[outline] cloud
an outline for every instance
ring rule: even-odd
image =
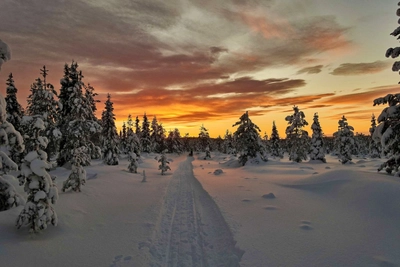
[[[322,71],[323,65],[317,65],[315,66],[303,68],[298,71],[297,70],[297,74],[317,74],[321,72]]]
[[[330,74],[340,76],[338,75],[344,76],[359,75],[368,74],[372,74],[377,73],[384,70],[389,67],[390,63],[389,62],[381,61],[374,61],[376,62],[366,63],[345,63],[334,69]]]

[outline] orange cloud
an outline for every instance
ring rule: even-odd
[[[388,68],[391,63],[383,61],[374,61],[376,62],[366,63],[346,63],[342,64],[337,68],[336,68],[329,74],[336,75],[341,75],[345,76],[354,75],[371,74],[379,72],[384,70]]]

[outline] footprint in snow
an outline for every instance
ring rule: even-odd
[[[110,267],[127,266],[129,266],[128,265],[132,259],[132,256],[125,256],[125,257],[122,255],[119,255],[115,256],[113,261]]]
[[[304,230],[311,230],[314,228],[311,226],[311,222],[306,220],[302,220],[300,226],[299,224],[299,228],[303,229]]]
[[[252,200],[248,199],[242,199],[242,202],[250,202]]]

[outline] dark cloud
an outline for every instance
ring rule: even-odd
[[[342,64],[337,68],[333,70],[330,74],[335,75],[347,76],[356,75],[371,74],[379,72],[384,70],[388,68],[391,63],[383,61],[374,61],[376,62],[366,63],[346,63]]]
[[[297,70],[297,74],[317,74],[321,72],[323,67],[323,65],[315,65],[317,66],[308,67],[301,69],[298,71]]]

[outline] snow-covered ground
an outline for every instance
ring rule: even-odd
[[[57,227],[51,226],[40,234],[31,235],[26,228],[16,230],[15,221],[22,207],[0,212],[0,266],[239,266],[259,266],[400,266],[400,179],[376,171],[382,160],[353,159],[354,164],[341,165],[335,157],[327,157],[327,163],[310,162],[296,163],[271,159],[265,163],[250,163],[244,167],[238,166],[237,161],[227,154],[211,153],[212,159],[204,160],[202,152],[192,158],[185,155],[168,155],[171,169],[165,176],[160,175],[155,155],[144,155],[137,174],[127,172],[128,161],[123,158],[118,166],[108,166],[99,161],[93,161],[91,167],[86,167],[88,180],[81,193],[71,192],[59,192],[59,199],[55,207],[60,222]],[[50,173],[57,175],[57,185],[60,189],[71,171],[63,168],[58,168]],[[142,170],[146,171],[147,182],[142,183]],[[9,181],[21,192],[21,188],[16,181]]]

